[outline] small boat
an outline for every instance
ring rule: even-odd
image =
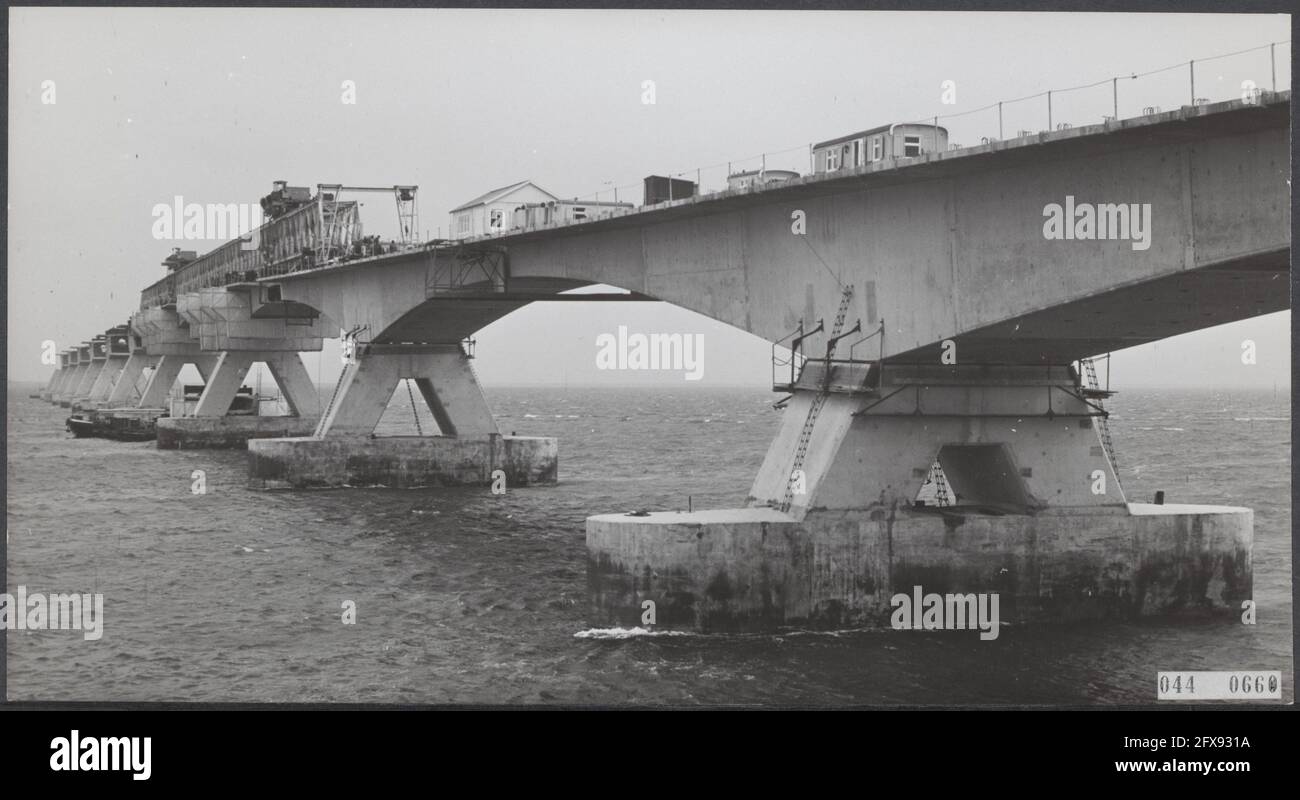
[[[237,392],[226,415],[259,415],[259,396],[254,393],[253,387],[241,387]]]
[[[112,439],[120,441],[150,441],[156,439],[156,416],[126,415],[115,415],[108,418],[100,435]]]
[[[66,420],[66,428],[77,438],[97,437],[123,441],[152,441],[157,437],[156,425],[157,419],[174,415],[181,416],[191,414],[201,397],[204,389],[204,385],[183,385],[178,395],[173,395],[173,402],[170,409],[96,408],[79,408]],[[241,387],[237,391],[227,414],[237,416],[259,416],[260,401],[264,398],[251,387]]]
[[[156,438],[155,422],[159,416],[166,416],[154,410],[101,409],[78,412],[67,419],[66,428],[77,438],[99,437],[122,441],[148,441]]]
[[[70,416],[66,421],[66,429],[72,433],[77,438],[84,438],[91,437],[96,435],[95,425],[93,421],[84,417],[74,416]]]
[[[260,397],[252,387],[241,386],[237,391],[226,414],[228,416],[258,415]],[[173,416],[191,416],[203,394],[204,385],[184,385],[180,397],[180,403],[173,403]]]

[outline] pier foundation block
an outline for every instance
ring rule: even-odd
[[[1254,514],[1248,509],[1218,506],[1130,504],[1129,510],[1087,509],[1048,510],[1032,515],[940,514],[905,508],[879,509],[864,514],[810,513],[799,520],[769,507],[631,516],[611,513],[587,520],[589,622],[598,627],[642,625],[643,601],[655,602],[657,628],[711,632],[890,627],[891,597],[921,587],[925,593],[998,593],[1001,622],[1022,624],[1160,615],[1233,617],[1252,596],[1251,551]]]
[[[430,486],[491,485],[495,469],[504,471],[508,487],[557,482],[558,446],[556,438],[489,435],[452,437],[310,438],[261,439],[248,441],[250,488],[321,488],[381,486],[395,488]]]
[[[164,417],[157,421],[157,449],[243,449],[250,440],[270,438],[299,437],[310,435],[319,420],[313,417],[276,416],[228,416],[224,417]]]

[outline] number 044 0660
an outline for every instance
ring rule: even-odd
[[[1255,700],[1282,699],[1281,688],[1282,680],[1280,671],[1212,671],[1166,672],[1158,672],[1157,685],[1157,700]]]

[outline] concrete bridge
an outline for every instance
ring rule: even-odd
[[[143,357],[156,358],[165,342],[208,373],[199,416],[221,417],[251,357],[319,348],[319,337],[343,329],[355,354],[309,436],[249,441],[250,479],[257,486],[411,485],[488,482],[501,469],[511,486],[556,480],[557,446],[552,438],[500,436],[461,340],[533,300],[654,299],[673,303],[769,339],[796,345],[784,421],[742,510],[591,518],[588,523],[593,622],[637,625],[649,600],[661,624],[711,629],[867,624],[887,615],[894,588],[1004,592],[1004,620],[1233,608],[1249,597],[1251,517],[1247,509],[1130,504],[1116,476],[1102,402],[1109,395],[1080,369],[1091,356],[1289,307],[1289,92],[1284,92],[916,157],[894,159],[759,189],[721,192],[645,207],[616,217],[453,242],[413,243],[371,257],[321,262],[308,249],[230,257],[234,270],[199,264],[181,268],[146,290],[131,330],[152,332]],[[396,383],[414,378],[441,431],[435,438],[370,438]],[[84,352],[69,355],[70,379],[51,384],[56,397],[85,391]],[[621,287],[632,295],[564,295],[560,292],[597,283]],[[160,367],[153,375],[165,385],[176,377]]]
[[[371,342],[459,341],[498,317],[550,293],[596,283],[618,286],[695,311],[775,342],[804,321],[834,312],[845,284],[856,287],[850,314],[871,325],[887,313],[886,359],[935,364],[939,341],[954,338],[963,362],[1060,363],[1289,307],[1288,292],[1278,284],[1289,268],[1288,93],[1265,95],[1258,105],[1224,103],[908,159],[890,160],[755,191],[723,192],[662,204],[610,219],[468,240],[464,244],[280,276],[283,298],[315,308],[345,329],[364,327]],[[1044,237],[1044,207],[1069,197],[1081,204],[1151,204],[1151,229],[1147,249],[1135,250],[1130,239],[1052,241]],[[806,216],[807,234],[792,234],[792,214]],[[483,266],[465,267],[471,256]]]

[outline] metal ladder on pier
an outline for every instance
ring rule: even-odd
[[[935,488],[935,495],[936,505],[942,507],[953,505],[948,489],[945,475],[940,464],[936,461],[932,468],[931,475]]]
[[[1118,463],[1113,444],[1108,422],[1108,417],[1104,414],[1094,418],[1098,424],[1106,455],[1110,462],[1116,481],[1120,482]],[[1100,387],[1094,361],[1090,358],[1079,359],[1084,372],[1084,378],[1087,389],[1099,391]],[[1096,402],[1098,407],[1104,410],[1104,404],[1099,398]]]
[[[831,366],[828,358],[821,386],[811,404],[799,437],[791,470],[787,477],[785,493],[779,509],[783,512],[788,512],[792,504],[794,493],[794,477],[803,467],[817,419],[829,395],[829,383]],[[830,336],[833,341],[841,333],[852,297],[853,289],[851,284],[844,287]]]
[[[340,391],[348,377],[351,365],[345,365],[339,376],[330,399],[328,403],[323,410],[315,430],[313,433],[313,438],[322,438],[331,412],[337,401]]]
[[[322,438],[327,428],[331,412],[337,403],[340,392],[344,385],[351,380],[359,366],[359,360],[356,354],[362,343],[357,340],[362,332],[369,330],[369,325],[360,325],[343,334],[343,345],[349,357],[345,361],[329,401],[322,411],[316,428],[313,434],[313,438]]]

